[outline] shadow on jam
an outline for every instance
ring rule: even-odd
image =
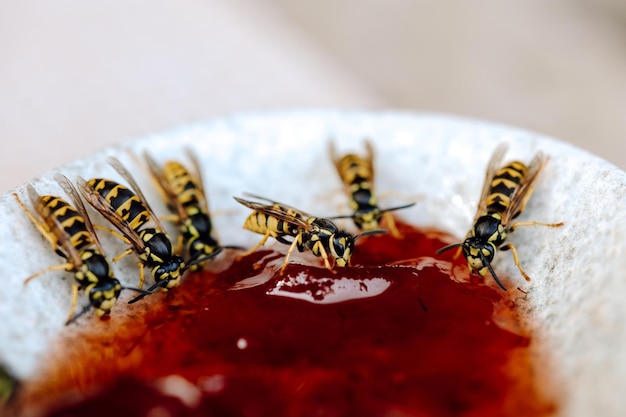
[[[556,408],[535,380],[529,349],[531,338],[515,322],[514,305],[501,290],[470,282],[463,258],[450,262],[451,256],[434,258],[435,251],[445,245],[446,235],[434,231],[424,232],[399,223],[402,240],[385,234],[359,240],[350,268],[338,268],[332,274],[314,257],[294,258],[281,276],[276,273],[282,263],[282,254],[265,249],[235,262],[235,256],[218,258],[205,271],[187,275],[179,289],[155,295],[114,314],[108,322],[89,321],[62,340],[38,380],[27,382],[17,404],[38,404],[48,409],[46,416],[109,416],[117,414],[144,416],[529,416],[550,416]]]

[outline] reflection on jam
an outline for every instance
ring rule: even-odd
[[[433,253],[444,244],[441,233],[420,231],[400,223],[401,241],[387,235],[366,237],[358,242],[352,266],[329,273],[317,257],[294,258],[281,277],[275,273],[282,263],[282,254],[265,249],[230,265],[236,255],[217,261],[204,272],[188,275],[179,289],[145,298],[145,302],[129,306],[127,315],[118,307],[109,321],[101,322],[94,317],[64,340],[48,370],[23,393],[22,401],[55,406],[48,416],[329,416],[545,416],[554,413],[554,403],[545,397],[534,379],[528,348],[531,339],[513,323],[514,311],[501,290],[469,282],[463,258],[453,261],[452,256],[435,258]]]

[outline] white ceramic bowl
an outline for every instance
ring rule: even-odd
[[[211,207],[219,235],[230,244],[253,245],[259,237],[240,228],[248,211],[231,198],[248,190],[317,213],[335,213],[345,202],[326,148],[332,138],[340,149],[360,151],[365,137],[372,141],[376,150],[377,188],[398,191],[394,199],[406,202],[419,199],[418,206],[397,214],[416,225],[434,227],[450,232],[461,239],[470,227],[489,157],[498,144],[506,141],[510,146],[506,159],[529,160],[536,151],[543,151],[551,157],[521,218],[546,222],[566,222],[558,229],[535,227],[518,229],[510,239],[515,243],[524,267],[533,279],[529,284],[521,277],[510,256],[496,256],[495,269],[512,280],[509,287],[521,286],[528,294],[523,319],[534,334],[532,349],[541,377],[560,403],[559,416],[622,416],[626,410],[626,315],[626,276],[626,220],[626,173],[599,158],[555,140],[527,131],[489,123],[442,116],[391,112],[294,111],[244,114],[155,134],[60,167],[58,171],[73,179],[78,175],[88,178],[97,176],[120,178],[106,163],[106,156],[116,155],[129,166],[158,213],[166,212],[146,175],[134,166],[126,151],[149,150],[156,159],[185,158],[184,148],[194,150],[201,161]],[[46,274],[24,287],[24,277],[60,261],[17,205],[11,194],[0,197],[0,263],[3,273],[0,295],[0,361],[21,378],[32,374],[56,336],[71,330],[63,325],[69,308],[71,275],[67,274]],[[117,264],[117,275],[127,285],[137,285],[136,263],[130,261]],[[50,173],[31,181],[40,193],[63,194]],[[28,202],[23,185],[15,190]]]

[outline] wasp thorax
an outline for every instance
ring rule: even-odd
[[[150,257],[149,262],[164,262],[172,256],[173,252],[171,241],[165,234],[154,229],[145,229],[140,232],[140,238],[145,242],[146,250],[149,251]]]
[[[479,239],[479,240],[492,242],[497,246],[503,241],[506,236],[505,231],[502,225],[500,215],[496,213],[492,213],[479,217],[476,222],[473,229],[473,236]]]
[[[85,276],[90,277],[89,281],[97,280],[97,281],[110,279],[111,273],[109,264],[104,256],[94,250],[87,250],[82,253],[81,257],[83,258],[84,263],[81,269],[85,274]]]
[[[209,217],[206,213],[202,212],[197,212],[189,217],[188,221],[189,225],[188,227],[189,233],[194,234],[201,236],[210,236],[212,229],[212,223]]]
[[[322,218],[314,218],[316,219],[310,224],[316,229],[315,232],[318,233],[329,235],[337,231],[338,229],[335,223],[328,219]]]
[[[358,207],[363,209],[370,208],[374,207],[376,204],[376,200],[372,193],[370,189],[366,188],[359,188],[352,193],[352,197],[353,201]]]

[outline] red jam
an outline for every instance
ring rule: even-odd
[[[140,304],[115,307],[111,320],[84,319],[82,329],[74,328],[52,355],[40,378],[27,384],[18,401],[48,407],[47,416],[261,416],[550,416],[555,410],[554,403],[542,395],[542,387],[535,381],[528,346],[531,340],[515,323],[514,305],[501,290],[470,282],[464,259],[433,255],[450,238],[438,232],[425,232],[400,224],[404,239],[394,239],[390,234],[359,239],[350,268],[338,268],[334,274],[325,269],[319,258],[308,255],[293,258],[282,276],[277,274],[283,254],[264,249],[236,262],[236,251],[215,261],[204,272],[187,275],[179,288],[145,298]],[[286,245],[269,246],[284,251]]]

